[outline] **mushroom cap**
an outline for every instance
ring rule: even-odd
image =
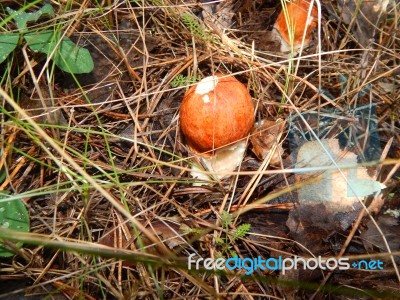
[[[304,30],[306,30],[304,42],[306,46],[311,38],[311,31],[317,26],[318,22],[318,13],[317,9],[314,4],[311,10],[309,18],[307,18],[309,14],[310,2],[309,0],[296,0],[287,3],[287,22],[285,17],[284,8],[280,13],[275,23],[274,27],[278,32],[283,40],[290,46],[289,30],[293,31],[293,42],[295,47],[301,44],[302,40],[303,40]]]
[[[252,99],[246,87],[233,76],[225,76],[218,74],[218,75],[206,77],[196,85],[191,87],[185,95],[180,108],[180,125],[188,146],[195,152],[210,156],[213,153],[205,153],[235,142],[245,137],[251,129],[254,123],[254,107]]]

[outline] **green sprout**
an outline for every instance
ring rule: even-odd
[[[233,257],[237,256],[237,254],[234,250],[230,249],[231,245],[237,240],[246,236],[249,232],[251,228],[251,224],[245,223],[238,226],[233,231],[229,232],[230,227],[233,223],[233,217],[226,211],[221,212],[221,223],[223,228],[230,233],[223,237],[217,237],[215,240],[216,244],[221,245],[221,251],[222,255],[226,254],[227,255]]]
[[[91,56],[88,50],[75,44],[66,36],[61,34],[60,30],[49,30],[28,32],[27,25],[28,22],[36,22],[41,16],[45,15],[54,16],[54,10],[50,4],[45,4],[42,8],[34,12],[28,13],[7,8],[7,11],[14,20],[19,32],[15,33],[8,32],[6,33],[0,33],[0,64],[16,49],[18,45],[22,43],[23,38],[27,45],[32,51],[42,53],[47,55],[47,57],[52,58],[56,65],[63,71],[76,74],[87,73],[91,72],[94,68],[94,64]]]
[[[29,215],[24,203],[21,199],[7,200],[3,200],[5,194],[4,192],[0,194],[0,228],[4,228],[16,230],[18,231],[29,232],[30,228],[30,224]],[[14,252],[5,245],[0,241],[0,257],[9,257],[14,255]],[[23,243],[17,243],[16,247],[21,247]]]

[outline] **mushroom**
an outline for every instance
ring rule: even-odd
[[[246,87],[233,76],[224,76],[219,74],[212,76],[206,77],[196,85],[191,87],[186,93],[180,108],[180,127],[189,149],[200,156],[200,161],[203,163],[207,170],[211,172],[215,178],[221,179],[227,175],[223,173],[231,172],[240,164],[246,149],[246,140],[244,139],[250,131],[254,122],[254,107],[252,99]],[[200,179],[209,180],[209,177],[199,171],[199,167],[193,166],[191,175]]]
[[[289,52],[293,49],[294,54],[301,48],[307,47],[311,39],[311,32],[314,30],[318,23],[318,11],[314,4],[310,9],[311,1],[309,0],[294,0],[291,2],[287,2],[286,7],[283,7],[275,23],[273,31],[281,43],[281,52]],[[304,33],[305,31],[304,44],[303,39]]]

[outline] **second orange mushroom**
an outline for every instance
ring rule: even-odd
[[[289,52],[292,50],[291,46],[293,42],[293,50],[296,52],[303,46],[303,48],[307,46],[311,39],[311,34],[318,24],[318,13],[314,0],[314,4],[310,9],[311,0],[294,0],[291,2],[287,2],[285,7],[281,11],[274,25],[274,29],[281,41],[281,52]],[[305,36],[303,45],[302,44],[304,34]]]

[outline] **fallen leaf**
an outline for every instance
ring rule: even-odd
[[[216,26],[221,30],[229,29],[233,24],[233,18],[238,8],[236,2],[231,0],[227,0],[216,3],[212,1],[203,3],[201,4],[202,10],[203,8],[202,15],[205,23],[208,24],[212,23]]]
[[[338,0],[338,5],[340,13],[344,23],[349,24],[353,24],[351,29],[353,34],[358,42],[365,47],[369,45],[369,41],[375,34],[375,30],[378,24],[384,15],[386,15],[387,7],[389,3],[389,0],[371,0],[367,1],[351,0]]]
[[[285,127],[285,123],[280,119],[273,121],[268,120],[264,119],[257,124],[255,126],[251,133],[250,139],[252,146],[252,150],[259,160],[264,160],[272,149],[275,144],[279,142],[278,140]],[[278,144],[274,153],[271,159],[270,165],[280,165],[282,160],[283,150],[282,145]]]
[[[363,200],[367,196],[381,191],[385,186],[374,179],[368,172],[366,168],[357,166],[357,155],[349,151],[340,149],[338,139],[324,139],[319,141],[306,142],[298,151],[296,165],[296,169],[303,169],[303,172],[295,174],[295,182],[301,183],[320,175],[319,181],[306,184],[298,190],[298,197],[299,205],[290,211],[288,220],[286,224],[290,231],[292,238],[306,247],[315,254],[329,251],[331,247],[341,249],[341,243],[336,241],[337,246],[327,241],[337,232],[346,231],[356,219],[363,207],[358,200]],[[331,169],[325,170],[317,167],[326,167]]]
[[[323,175],[320,181],[310,184],[308,184],[298,190],[299,202],[308,203],[312,202],[316,203],[320,202],[329,203],[335,211],[345,211],[360,199],[361,200],[365,197],[381,191],[385,186],[371,177],[365,167],[357,167],[347,168],[345,167],[357,165],[357,155],[349,151],[341,150],[338,139],[326,139],[318,141],[306,142],[299,150],[297,158],[296,168],[309,168],[308,172],[297,174],[295,178],[297,182],[303,182],[318,175]],[[314,167],[334,167],[336,168],[317,172],[312,170]]]
[[[383,233],[387,241],[391,251],[395,252],[400,250],[400,238],[398,233],[400,228],[400,224],[398,219],[390,215],[382,215],[377,218],[376,222],[379,227],[381,231],[380,233],[377,228],[373,222],[370,219],[367,224],[368,229],[361,233],[360,237],[362,238],[363,243],[365,247],[368,251],[372,251],[376,248],[383,252],[387,252],[387,249],[384,243],[383,238],[381,232]],[[396,258],[397,261],[400,261],[400,259]]]

